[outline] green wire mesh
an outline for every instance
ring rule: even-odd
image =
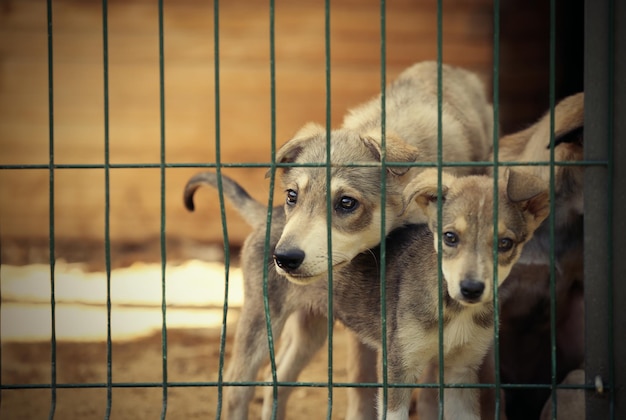
[[[290,165],[276,164],[276,88],[274,15],[275,1],[269,0],[271,134],[271,163],[221,163],[220,117],[219,0],[214,0],[215,138],[216,161],[202,164],[168,163],[165,151],[165,111],[163,1],[158,1],[160,118],[160,159],[158,163],[134,164],[113,164],[109,162],[108,2],[102,1],[104,118],[104,164],[56,164],[54,157],[54,86],[53,46],[54,23],[51,0],[47,0],[49,143],[49,164],[17,165],[1,165],[0,170],[26,170],[47,169],[49,173],[49,238],[51,337],[51,371],[49,384],[0,384],[0,390],[21,389],[51,389],[49,419],[55,418],[57,389],[106,388],[106,419],[111,415],[114,388],[162,388],[161,419],[167,418],[168,388],[201,387],[216,388],[218,396],[217,418],[222,410],[223,388],[229,386],[272,386],[274,399],[273,413],[276,417],[278,386],[327,388],[328,394],[327,419],[333,416],[334,388],[359,387],[382,387],[382,407],[386,408],[388,386],[416,386],[412,384],[388,384],[387,366],[385,272],[381,270],[382,370],[381,384],[335,382],[333,376],[333,319],[328,319],[328,380],[324,382],[280,382],[276,374],[276,364],[267,290],[268,272],[264,272],[264,300],[272,376],[270,381],[238,382],[225,382],[223,378],[226,346],[230,257],[227,225],[223,223],[226,286],[224,300],[218,377],[217,381],[195,382],[172,382],[168,380],[167,358],[166,273],[167,261],[165,211],[165,176],[167,168],[213,168],[220,175],[222,168],[252,167],[266,167],[270,169],[270,191],[274,191],[276,170]],[[105,175],[105,260],[107,280],[106,306],[107,310],[107,370],[105,383],[59,384],[57,380],[57,357],[55,291],[55,171],[64,169],[103,170]],[[162,380],[158,382],[114,382],[112,375],[113,362],[111,327],[111,256],[109,208],[110,171],[124,168],[160,168],[160,235],[162,319],[161,339],[162,355]],[[441,68],[443,53],[443,1],[437,3],[437,54],[439,80],[438,87],[438,119],[439,159],[435,165],[439,170],[440,187],[442,168],[449,166],[494,166],[494,186],[498,177],[497,166],[549,165],[550,179],[554,180],[555,166],[580,165],[604,172],[607,180],[608,200],[607,220],[602,220],[607,230],[606,243],[607,253],[612,256],[613,198],[610,193],[614,188],[613,129],[614,74],[612,65],[607,65],[607,152],[603,158],[586,154],[586,161],[555,163],[553,146],[547,162],[463,162],[442,162],[441,136],[442,91]],[[551,384],[501,384],[499,373],[499,352],[495,351],[496,379],[494,384],[445,384],[443,376],[443,324],[439,322],[440,352],[438,383],[418,385],[425,388],[437,387],[442,396],[447,387],[475,386],[479,388],[494,387],[497,392],[502,388],[533,387],[550,389],[552,397],[551,416],[556,417],[557,389],[575,389],[575,386],[562,386],[556,383],[555,265],[552,251],[550,272]],[[498,150],[500,31],[500,1],[494,0],[493,79],[494,128],[493,137],[494,156]],[[608,418],[616,418],[615,403],[617,397],[615,371],[614,336],[609,332],[607,341],[595,344],[606,349],[609,404],[594,404],[591,409],[609,413]],[[554,135],[556,15],[556,1],[550,0],[550,90],[549,94],[551,135],[550,144],[554,145]],[[325,0],[326,126],[328,139],[332,123],[331,118],[330,1]],[[386,36],[386,1],[381,0],[380,52],[382,125],[383,151],[385,142]],[[611,263],[606,269],[606,309],[607,331],[614,331],[614,309],[611,298],[616,288]],[[608,18],[608,62],[613,62],[615,24]],[[382,181],[382,203],[386,198],[385,179],[387,167],[406,165],[398,163],[387,163],[383,152],[381,169]],[[218,186],[221,217],[225,222],[225,202],[220,178]],[[551,249],[554,250],[554,211],[549,217]],[[267,223],[272,221],[273,194],[269,193]],[[328,183],[331,175],[329,164],[321,163],[309,166],[325,166]],[[610,0],[605,14],[612,16],[616,8]],[[499,418],[500,393],[496,392],[496,418]],[[498,350],[499,332],[494,327],[494,347]],[[385,263],[385,244],[381,241],[381,265]],[[270,253],[268,228],[265,248],[266,258]],[[328,296],[328,311],[332,313],[333,302],[332,293]],[[329,225],[327,241],[329,254],[332,246]],[[494,193],[494,213],[497,219],[497,194]],[[444,407],[440,398],[439,417],[443,419]],[[440,319],[444,318],[441,296],[439,301]],[[385,232],[384,205],[381,234]],[[553,202],[555,193],[551,181],[550,195]],[[329,221],[331,212],[330,199],[327,195]],[[494,292],[494,306],[498,308],[498,296]],[[496,272],[494,268],[494,290],[497,291]],[[494,322],[497,326],[499,314],[496,309]],[[327,280],[332,291],[332,273]],[[587,383],[583,389],[593,389],[593,384]],[[443,279],[440,272],[439,287],[441,292]],[[330,148],[327,146],[327,162],[330,161]],[[433,166],[433,164],[412,164],[412,166]],[[494,258],[497,253],[494,234]],[[441,210],[437,215],[441,223]],[[441,247],[441,233],[438,246]]]

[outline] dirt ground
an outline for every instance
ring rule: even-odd
[[[134,386],[132,383],[163,382],[161,334],[157,333],[144,338],[111,344],[112,382],[130,384],[112,389],[111,419],[144,419],[159,418],[163,403],[163,388]],[[172,383],[217,381],[220,343],[218,329],[202,330],[170,330],[167,335],[167,380]],[[106,342],[62,342],[57,343],[56,353],[57,383],[87,384],[106,383],[107,367]],[[50,344],[46,342],[31,343],[2,343],[2,385],[50,383],[51,372],[50,363],[51,357]],[[167,389],[167,418],[176,419],[199,418],[215,418],[218,392],[214,386],[173,386]],[[93,388],[81,388],[57,389],[55,419],[103,419],[107,408],[107,391],[105,387]],[[2,390],[0,417],[4,419],[47,419],[51,404],[51,389]],[[327,388],[299,387],[293,392],[288,409],[289,417],[303,419],[326,418],[329,397]],[[345,363],[345,331],[338,325],[334,337],[334,378],[338,383],[346,380]],[[323,382],[327,380],[327,349],[322,349],[301,377],[302,381]],[[346,389],[338,388],[333,391],[333,418],[343,418],[346,401]],[[256,396],[251,406],[250,418],[259,418],[262,403],[261,390],[257,389]],[[233,340],[227,340],[227,356]]]
[[[40,386],[51,383],[51,360],[55,361],[57,385],[72,384],[56,390],[55,419],[103,419],[107,410],[107,369],[106,310],[102,300],[105,277],[103,272],[84,269],[85,265],[58,263],[55,269],[56,345],[54,359],[49,337],[50,314],[49,267],[44,265],[2,266],[1,297],[0,383],[5,387],[20,385],[23,389],[2,389],[0,396],[0,419],[47,419],[51,408],[51,389]],[[193,261],[178,265],[167,265],[167,383],[167,419],[216,418],[218,387],[208,384],[218,381],[223,292],[223,264]],[[145,419],[160,418],[163,402],[163,349],[161,332],[160,283],[159,265],[152,263],[115,268],[111,273],[111,380],[115,385],[111,392],[110,419]],[[290,397],[288,410],[290,418],[326,418],[329,396],[327,387],[298,387]],[[240,269],[230,267],[229,306],[225,352],[227,366],[242,300]],[[334,328],[334,382],[346,382],[346,332],[340,324]],[[328,350],[325,345],[301,376],[300,381],[326,383],[328,369]],[[338,388],[333,391],[333,418],[343,418],[346,404],[346,388]],[[260,418],[262,388],[258,388],[250,410],[250,418]],[[265,380],[265,372],[261,372],[258,379]]]

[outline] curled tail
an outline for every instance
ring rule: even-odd
[[[222,185],[224,196],[230,200],[247,223],[254,227],[260,224],[265,223],[267,215],[267,207],[257,201],[248,194],[237,182],[226,176],[222,175]],[[208,185],[218,189],[218,177],[216,173],[210,172],[201,172],[190,178],[186,185],[184,192],[184,203],[186,208],[190,211],[194,211],[195,207],[193,199],[195,192],[201,186]]]

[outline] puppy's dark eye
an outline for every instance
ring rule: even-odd
[[[347,196],[342,196],[337,203],[336,208],[338,210],[345,212],[352,212],[358,207],[359,203],[357,200],[351,197]]]
[[[296,191],[289,189],[290,190],[286,190],[286,204],[290,206],[294,206],[297,202],[297,199],[298,195]]]
[[[514,244],[513,240],[509,238],[500,238],[498,241],[498,252],[507,252],[511,250]]]
[[[458,235],[456,233],[452,232],[448,231],[450,232],[444,232],[443,235],[443,241],[446,245],[451,247],[455,247],[458,245],[459,239]]]

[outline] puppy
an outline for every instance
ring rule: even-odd
[[[328,140],[326,128],[312,123],[307,124],[290,140],[278,150],[275,161],[279,164],[293,164],[284,170],[281,178],[285,191],[286,224],[274,253],[277,270],[292,281],[303,284],[317,280],[328,272],[327,217],[331,217],[332,267],[346,264],[358,254],[380,243],[382,218],[381,197],[382,174],[380,167],[384,156],[387,163],[385,207],[385,234],[404,224],[424,221],[419,212],[410,210],[402,214],[401,194],[408,181],[423,168],[398,165],[419,162],[436,163],[438,150],[437,65],[434,61],[416,64],[403,72],[386,90],[385,151],[382,146],[381,98],[376,98],[348,113],[341,128],[331,132]],[[476,75],[465,70],[444,65],[442,71],[443,99],[442,122],[443,160],[449,162],[486,160],[490,149],[493,124],[491,106],[487,101],[484,87]],[[450,171],[466,175],[473,170],[467,167],[450,167]],[[330,145],[330,176],[327,180],[325,164],[327,160],[327,141]],[[327,190],[331,202],[327,206]]]
[[[584,166],[560,165],[567,162],[571,163],[583,160],[584,98],[583,92],[565,98],[556,105],[554,111],[554,188],[555,251],[557,262],[561,255],[582,243],[583,187]],[[535,165],[518,168],[541,178],[547,183],[551,182],[549,165],[550,155],[550,113],[548,112],[535,124],[520,132],[500,138],[498,160],[502,162],[546,162],[546,165]],[[550,264],[550,223],[546,220],[536,233],[533,241],[526,247],[519,263],[534,264]]]
[[[556,285],[558,377],[560,381],[571,369],[575,369],[582,363],[584,354],[583,295],[582,271],[583,183],[584,166],[560,165],[564,162],[575,162],[583,159],[583,135],[584,93],[579,93],[561,100],[554,108],[554,214]],[[513,268],[508,280],[500,290],[500,362],[502,383],[550,383],[550,222],[545,220],[525,247],[519,260]],[[499,162],[544,162],[547,164],[519,167],[515,170],[535,175],[544,181],[547,189],[550,183],[550,114],[546,113],[539,121],[523,131],[502,137],[499,142]],[[506,409],[509,420],[537,418],[550,391],[545,389],[506,389]],[[422,420],[436,419],[437,411],[435,390],[425,388],[419,394],[418,411]],[[495,379],[493,359],[488,359],[481,368],[481,382],[493,383]],[[481,395],[489,408],[484,413],[493,413],[494,395]],[[433,374],[427,379],[430,383],[437,377]],[[491,393],[490,389],[482,394]]]
[[[584,106],[584,94],[580,93],[563,99],[554,108],[554,157],[556,164],[554,171],[554,248],[551,252],[550,224],[548,219],[539,227],[532,241],[526,246],[518,264],[513,270],[508,281],[501,290],[501,331],[500,340],[501,380],[506,383],[551,383],[550,318],[551,293],[550,282],[550,258],[553,251],[555,268],[555,319],[556,331],[557,383],[565,379],[570,371],[578,369],[584,361],[584,312],[583,245],[583,186],[584,166],[561,166],[561,162],[575,162],[583,160]],[[549,161],[550,118],[548,112],[539,122],[520,134],[504,137],[500,142],[500,161]],[[538,418],[545,401],[550,395],[550,389],[506,388],[508,416],[510,420]],[[532,166],[525,168],[549,182],[549,166]],[[570,418],[562,409],[558,418]],[[573,391],[572,395],[581,395]]]
[[[441,231],[444,373],[446,383],[477,382],[476,372],[490,346],[494,332],[492,299],[494,264],[497,264],[497,282],[503,282],[534,231],[549,214],[549,196],[543,183],[534,176],[510,171],[498,185],[497,263],[494,259],[493,180],[486,176],[455,177],[442,172],[441,185],[442,202],[438,201],[438,176],[436,168],[422,173],[407,185],[403,194],[405,203],[415,203],[427,217],[429,225],[409,225],[392,231],[386,239],[386,287],[388,371],[388,383],[415,383],[429,363],[438,359],[439,292],[437,250]],[[328,282],[323,279],[305,284],[290,281],[273,268],[269,253],[279,242],[282,230],[288,222],[281,208],[275,208],[270,229],[270,250],[265,250],[266,231],[262,221],[254,222],[255,229],[245,242],[242,254],[245,287],[244,304],[237,328],[232,356],[226,377],[228,381],[254,381],[262,361],[267,357],[262,274],[268,271],[267,288],[272,331],[275,337],[280,336],[284,326],[288,331],[288,340],[283,341],[277,357],[277,376],[280,381],[293,381],[327,339]],[[377,350],[381,348],[380,272],[378,248],[374,248],[333,269],[333,316],[356,334],[362,342]],[[471,388],[454,388],[445,390],[444,400],[446,419],[479,419],[478,391]],[[246,418],[248,405],[253,394],[253,387],[227,387],[225,401],[228,418]],[[411,389],[391,386],[388,390],[387,419],[408,419]],[[250,197],[228,178],[223,178],[225,195],[244,208],[255,208],[254,214],[260,213],[261,205],[250,202]],[[194,191],[202,184],[216,185],[215,174],[201,173],[189,181],[185,191],[186,206],[191,209]],[[289,387],[279,387],[278,418],[284,418]],[[270,418],[272,413],[272,390],[268,389],[264,401],[263,418]],[[436,209],[441,205],[441,219]],[[379,415],[384,404],[379,402]]]

